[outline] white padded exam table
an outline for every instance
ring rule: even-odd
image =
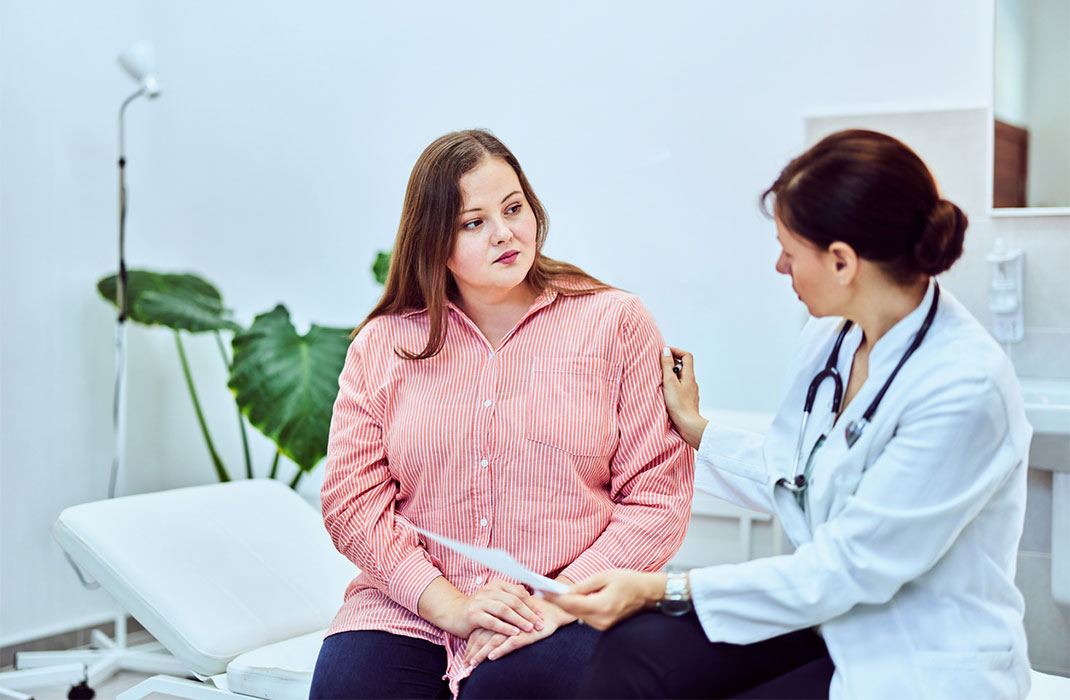
[[[121,700],[136,700],[156,691],[193,700],[250,696],[272,700],[307,699],[313,667],[326,629],[342,602],[345,588],[358,569],[333,548],[317,510],[284,484],[270,479],[255,479],[131,496],[73,506],[63,511],[53,529],[55,539],[81,569],[99,583],[200,681],[157,675],[120,694]]]

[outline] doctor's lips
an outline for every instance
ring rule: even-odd
[[[509,264],[515,261],[519,254],[519,251],[513,250],[509,250],[497,258],[494,262],[499,263]]]

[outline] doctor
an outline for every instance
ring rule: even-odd
[[[673,422],[697,452],[696,487],[747,508],[776,514],[796,549],[790,554],[669,574],[616,570],[594,575],[553,601],[604,633],[581,689],[581,697],[1006,698],[1025,696],[1030,685],[1021,596],[1014,584],[1016,552],[1023,525],[1030,433],[1017,380],[1007,357],[979,323],[934,279],[961,255],[967,220],[960,208],[939,196],[932,176],[917,155],[898,140],[872,131],[845,131],[831,135],[789,163],[762,199],[771,200],[782,251],[776,265],[814,317],[804,329],[791,365],[788,390],[766,437],[708,423],[698,412],[699,400],[691,354],[667,350],[663,360],[665,397]]]

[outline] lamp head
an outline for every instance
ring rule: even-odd
[[[155,73],[155,52],[152,44],[146,41],[139,41],[129,47],[120,54],[118,59],[120,64],[131,77],[140,84],[149,98],[154,98],[160,94],[160,87],[158,79]]]

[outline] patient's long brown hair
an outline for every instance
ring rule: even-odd
[[[426,346],[417,353],[400,347],[394,350],[402,358],[416,360],[431,358],[440,351],[445,338],[447,320],[444,312],[447,299],[457,299],[458,290],[447,265],[458,231],[457,219],[462,205],[460,178],[481,164],[485,158],[500,158],[512,167],[537,221],[536,254],[525,281],[538,291],[552,289],[563,295],[589,294],[609,287],[573,265],[548,258],[541,253],[548,232],[548,218],[515,157],[501,141],[486,130],[466,130],[447,134],[435,140],[423,151],[413,168],[406,191],[401,218],[383,296],[354,334],[375,317],[426,309],[431,322]]]

